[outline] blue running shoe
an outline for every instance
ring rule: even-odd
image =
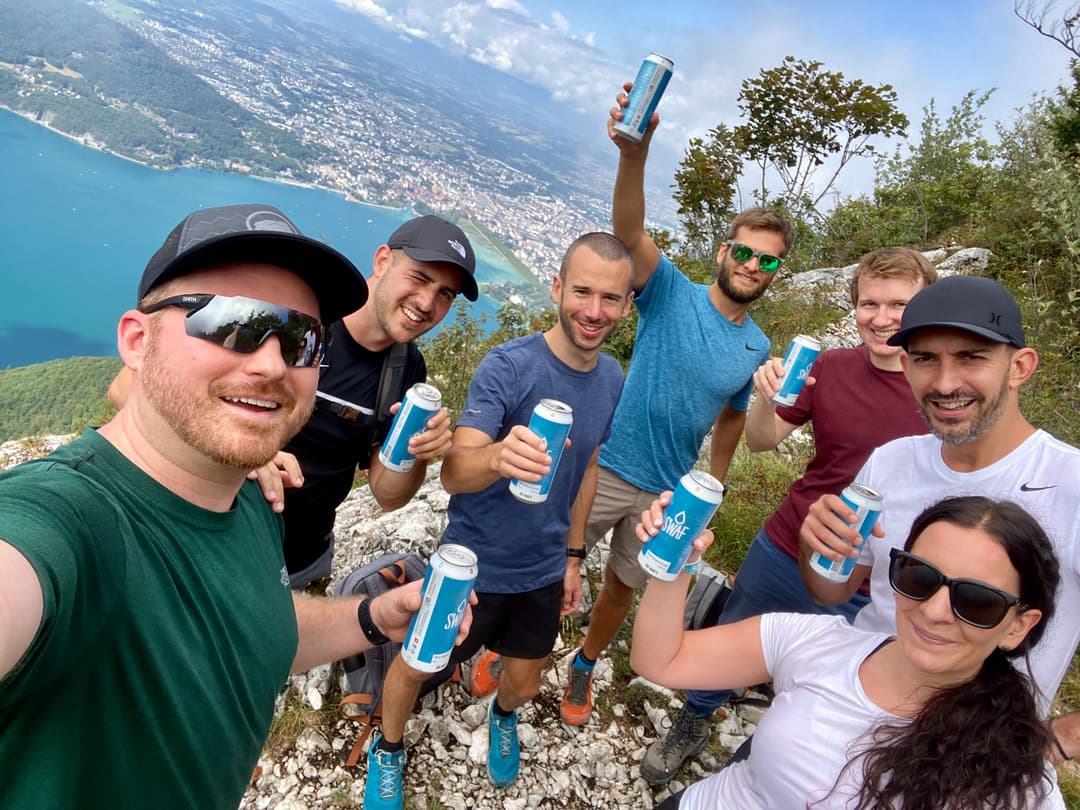
[[[517,779],[520,763],[520,750],[517,729],[517,712],[515,711],[508,717],[502,717],[493,712],[494,700],[489,707],[489,737],[488,768],[490,780],[494,786],[500,788],[509,786]]]
[[[403,772],[406,760],[406,751],[389,752],[377,749],[377,745],[383,738],[377,734],[368,751],[367,760],[367,776],[365,786],[363,805],[364,810],[403,810]]]

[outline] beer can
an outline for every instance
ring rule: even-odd
[[[379,451],[379,458],[385,468],[399,472],[411,471],[415,463],[415,457],[408,452],[408,443],[411,437],[426,430],[426,422],[441,409],[441,394],[437,388],[425,383],[416,383],[407,391],[400,408],[394,418],[390,430]]]
[[[816,359],[820,353],[820,343],[815,339],[806,335],[797,335],[791,342],[784,356],[783,367],[785,372],[780,389],[770,400],[778,405],[789,406],[794,405]]]
[[[619,135],[635,142],[641,142],[653,113],[656,109],[673,73],[673,62],[663,55],[653,52],[645,58],[634,80],[629,96],[628,106],[624,108],[622,120],[614,123],[613,128]]]
[[[449,662],[458,630],[468,605],[468,600],[478,573],[478,562],[476,554],[466,547],[455,544],[446,544],[438,547],[429,560],[424,579],[421,606],[411,619],[401,653],[403,660],[416,671],[431,673],[442,671]]]
[[[663,515],[663,524],[659,532],[645,543],[638,555],[638,562],[647,573],[656,578],[667,581],[674,580],[683,569],[692,549],[693,540],[706,528],[723,499],[724,486],[708,472],[692,470],[681,478]]]
[[[866,541],[882,512],[883,498],[878,492],[867,486],[856,482],[846,487],[840,495],[844,503],[857,515],[855,527],[861,537],[859,547]],[[848,556],[838,562],[824,556],[815,551],[810,558],[811,569],[820,576],[835,582],[847,582],[859,558]]]
[[[543,399],[535,407],[528,426],[529,430],[543,439],[546,444],[546,450],[551,458],[551,470],[537,482],[527,482],[516,479],[510,482],[509,489],[512,495],[522,502],[533,504],[541,503],[547,500],[563,451],[566,439],[570,432],[573,420],[572,408],[565,403],[552,399]]]

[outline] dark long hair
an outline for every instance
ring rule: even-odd
[[[943,500],[924,510],[914,521],[904,547],[908,551],[929,525],[943,521],[963,528],[980,529],[1002,545],[1020,579],[1019,599],[1026,607],[1042,610],[1042,618],[1013,651],[994,650],[972,681],[937,692],[910,723],[881,725],[870,732],[868,746],[850,759],[847,768],[862,766],[863,780],[856,810],[901,807],[905,810],[1016,810],[1046,795],[1045,759],[1049,736],[1039,712],[1030,678],[1017,670],[1008,659],[1023,655],[1030,671],[1027,654],[1039,640],[1053,615],[1060,576],[1058,562],[1045,532],[1027,512],[1014,503],[981,497],[956,497]]]

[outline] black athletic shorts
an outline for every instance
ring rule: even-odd
[[[483,646],[504,656],[526,659],[541,659],[551,653],[560,627],[560,615],[564,583],[560,580],[547,586],[527,592],[511,594],[485,592],[477,593],[478,604],[473,607],[472,623],[469,635],[463,643],[455,649],[452,660],[456,663],[468,660]]]

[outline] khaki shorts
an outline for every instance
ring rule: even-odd
[[[596,493],[585,531],[586,548],[590,551],[608,530],[613,530],[608,565],[622,583],[632,588],[641,588],[646,584],[648,576],[638,563],[637,556],[643,544],[635,535],[642,511],[648,508],[658,494],[647,492],[627,482],[603,467],[599,467]]]

